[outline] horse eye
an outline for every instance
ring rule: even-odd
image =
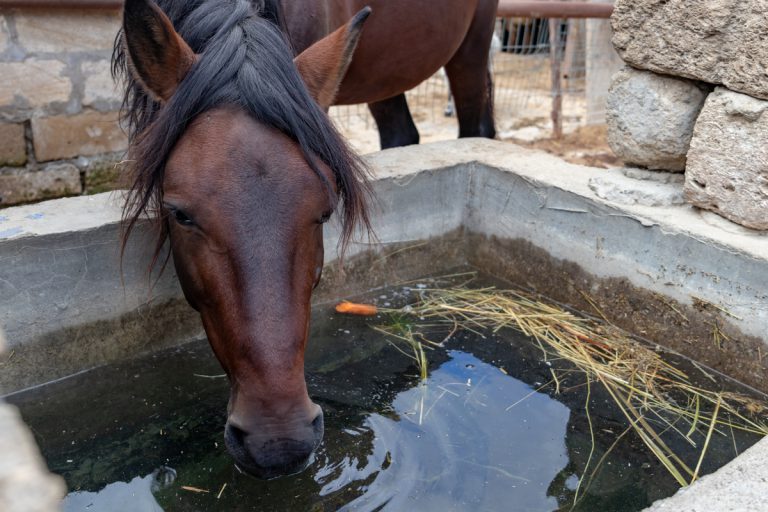
[[[190,226],[194,224],[193,220],[185,213],[181,210],[177,209],[172,209],[170,212],[176,222],[184,226]]]
[[[330,211],[324,214],[323,214],[319,221],[320,224],[324,224],[325,223],[329,220],[332,215],[332,213],[334,212]]]

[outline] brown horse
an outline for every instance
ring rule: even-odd
[[[493,135],[487,61],[496,0],[443,0],[437,13],[434,3],[421,0],[372,0],[373,13],[354,0],[285,2],[285,13],[277,0],[159,0],[125,0],[122,34],[116,40],[113,70],[127,81],[124,109],[131,141],[127,166],[133,181],[125,208],[126,240],[137,221],[148,213],[158,229],[156,260],[167,238],[185,297],[200,314],[210,342],[232,385],[224,441],[240,468],[268,479],[302,470],[323,436],[322,410],[308,398],[302,361],[308,332],[311,290],[319,281],[323,263],[323,224],[342,203],[342,239],[346,242],[357,225],[369,226],[364,200],[368,191],[364,168],[335,130],[324,111],[334,102],[368,102],[384,128],[382,138],[390,142],[412,142],[413,131],[400,136],[400,127],[413,128],[402,93],[445,64],[451,79],[463,135]],[[301,51],[294,60],[291,45]]]
[[[419,143],[419,134],[409,111],[404,92],[416,86],[444,66],[456,107],[460,137],[495,137],[492,103],[493,91],[488,65],[489,50],[492,38],[498,0],[334,0],[319,1],[283,1],[288,35],[296,51],[300,52],[344,23],[365,6],[370,6],[375,14],[367,24],[352,61],[333,104],[368,103],[379,129],[381,149]]]

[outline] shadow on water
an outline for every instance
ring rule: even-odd
[[[464,332],[455,336],[445,350],[429,351],[429,380],[420,384],[416,367],[367,324],[370,320],[336,316],[328,305],[316,307],[306,362],[310,395],[325,410],[326,436],[309,469],[292,477],[263,482],[239,473],[225,450],[222,435],[229,387],[205,340],[96,370],[11,397],[31,427],[52,470],[64,476],[70,491],[63,504],[64,511],[281,511],[382,510],[457,511],[494,510],[549,511],[570,509],[585,467],[594,477],[589,487],[581,485],[577,510],[634,511],[676,491],[677,485],[631,432],[612,446],[627,424],[608,398],[593,388],[589,404],[590,418],[585,414],[586,392],[576,376],[564,378],[559,395],[552,390],[550,368],[532,342],[511,331],[482,335]],[[753,435],[714,442],[703,472],[712,471],[757,440]],[[407,287],[376,292],[375,300],[402,304],[411,292]]]

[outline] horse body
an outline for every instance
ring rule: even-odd
[[[286,14],[276,0],[157,0],[125,0],[122,36],[116,42],[114,68],[127,79],[124,113],[129,125],[130,146],[126,164],[133,180],[124,211],[128,235],[138,220],[149,214],[158,230],[157,257],[167,239],[185,298],[200,314],[213,350],[229,378],[231,389],[225,435],[226,446],[241,469],[267,479],[302,470],[323,436],[322,410],[309,399],[304,378],[304,349],[307,342],[311,294],[320,279],[323,263],[323,225],[334,212],[341,214],[342,240],[347,240],[357,225],[369,226],[366,210],[367,183],[364,164],[351,152],[324,112],[334,102],[365,98],[383,128],[383,141],[398,142],[396,135],[410,117],[401,90],[420,81],[444,64],[454,90],[477,56],[481,77],[464,97],[454,93],[462,130],[476,131],[492,123],[486,65],[493,15],[479,22],[478,12],[497,0],[444,0],[442,22],[426,23],[432,14],[425,0],[370,0],[382,18],[367,35],[363,27],[372,11],[357,0],[286,2]],[[475,95],[481,107],[475,114],[467,99]],[[401,39],[387,56],[385,45],[395,37]],[[285,34],[290,34],[297,56],[290,47]],[[381,57],[379,64],[363,63]]]
[[[374,14],[367,22],[351,64],[341,85],[334,103],[338,105],[376,102],[390,98],[416,86],[436,72],[451,59],[465,38],[480,0],[446,0],[440,3],[439,10],[435,9],[435,2],[424,0],[351,0],[333,2],[326,0],[312,3],[313,15],[307,16],[305,11],[307,2],[283,1],[287,32],[296,53],[300,53],[312,44],[348,21],[350,17],[366,6],[370,6]]]
[[[339,88],[334,105],[368,103],[379,128],[381,147],[385,148],[418,143],[418,132],[412,119],[403,93],[427,79],[444,66],[455,98],[461,137],[483,136],[493,138],[495,134],[492,107],[492,85],[488,68],[488,52],[492,37],[498,0],[443,0],[438,4],[429,0],[323,0],[312,2],[283,1],[287,33],[296,53],[300,53],[312,44],[345,23],[363,7],[370,6],[375,13],[367,23],[347,73]]]

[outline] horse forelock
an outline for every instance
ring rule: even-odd
[[[314,159],[319,158],[333,170],[342,207],[342,247],[346,246],[357,224],[370,231],[366,205],[368,192],[367,171],[361,160],[352,152],[321,109],[309,95],[292,61],[292,55],[285,35],[278,0],[160,0],[158,4],[190,47],[199,57],[170,100],[164,106],[155,101],[130,74],[121,35],[116,38],[113,56],[113,73],[126,83],[122,112],[130,143],[126,164],[129,189],[123,211],[124,225],[123,248],[138,219],[145,215],[153,219],[157,228],[157,241],[153,266],[159,255],[167,235],[167,220],[162,215],[162,184],[165,165],[170,153],[190,122],[197,116],[219,106],[236,105],[258,121],[277,129],[295,140],[315,173],[324,178]]]

